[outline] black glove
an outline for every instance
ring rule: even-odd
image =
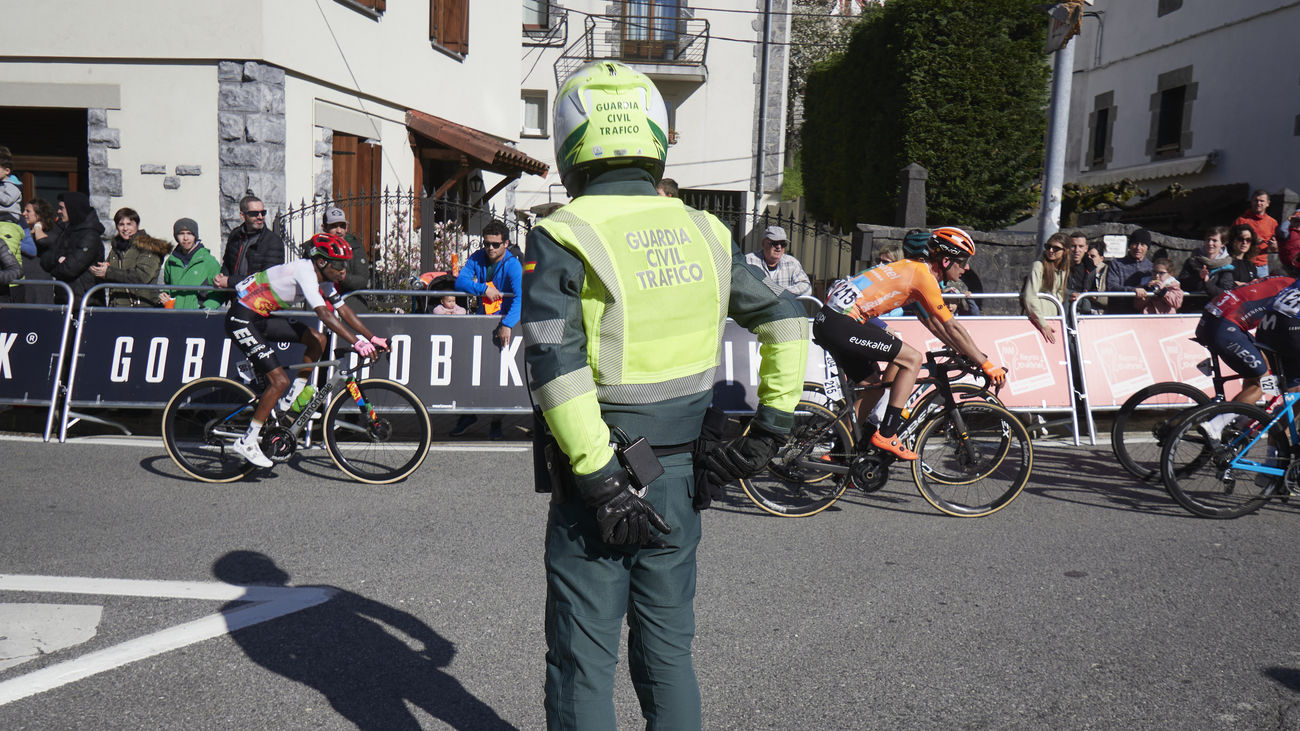
[[[599,483],[585,490],[584,497],[588,505],[593,508],[602,539],[608,545],[631,545],[661,547],[667,545],[651,532],[651,526],[665,534],[671,533],[671,529],[664,519],[654,508],[651,503],[638,496],[632,491],[630,478],[626,471],[620,468],[617,472]]]
[[[752,423],[746,434],[728,443],[716,447],[705,456],[705,465],[713,484],[719,485],[756,474],[763,469],[786,440],[788,435],[777,433],[756,423]]]

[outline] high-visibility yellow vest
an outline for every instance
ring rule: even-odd
[[[556,241],[584,261],[587,270],[581,298],[588,357],[600,402],[624,404],[652,403],[712,389],[731,283],[730,233],[716,217],[684,207],[679,200],[656,196],[588,196],[581,197],[538,224]]]

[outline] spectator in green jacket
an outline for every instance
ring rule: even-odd
[[[214,278],[220,271],[221,264],[209,250],[199,241],[197,224],[192,218],[181,218],[174,223],[173,232],[177,245],[163,263],[163,283],[169,285],[188,285],[192,286],[213,285]],[[222,296],[216,291],[181,290],[161,292],[160,298],[165,306],[177,309],[218,309],[223,302]]]

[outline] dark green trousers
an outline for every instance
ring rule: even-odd
[[[693,602],[696,584],[696,552],[700,537],[700,515],[692,508],[693,478],[690,454],[662,457],[665,473],[650,486],[646,497],[669,523],[672,533],[661,537],[669,546],[662,549],[609,547],[601,541],[591,509],[580,501],[552,503],[547,527],[546,558],[548,586],[546,610],[547,665],[545,704],[549,729],[611,730],[616,729],[613,690],[621,626],[625,615],[628,625],[628,664],[648,729],[692,730],[701,727],[701,700],[691,658],[694,624]]]

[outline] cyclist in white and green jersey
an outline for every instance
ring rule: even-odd
[[[379,350],[388,350],[387,339],[373,335],[344,301],[336,286],[347,274],[347,263],[352,257],[352,247],[337,235],[323,233],[312,236],[309,257],[278,265],[250,276],[236,284],[236,300],[231,306],[225,325],[227,333],[260,374],[266,377],[268,385],[260,396],[248,432],[234,444],[235,450],[251,463],[260,467],[268,467],[272,464],[259,445],[262,428],[278,398],[284,411],[307,385],[307,378],[300,375],[289,390],[290,380],[275,354],[271,342],[302,342],[306,347],[304,363],[321,360],[327,342],[326,335],[296,319],[271,317],[271,313],[305,301],[328,328],[350,343],[359,356],[371,357]]]

